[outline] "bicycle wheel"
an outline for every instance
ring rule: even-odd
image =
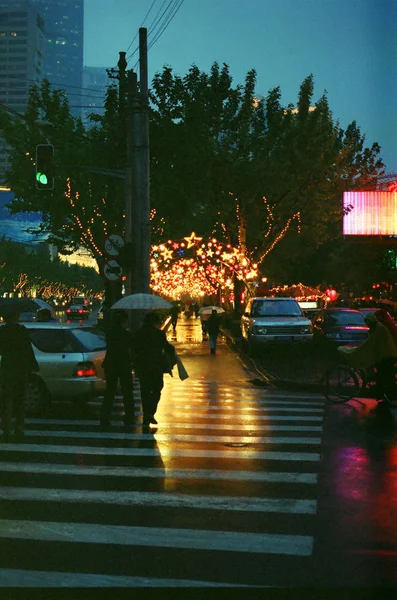
[[[324,394],[326,399],[334,403],[342,403],[346,402],[359,394],[361,389],[361,380],[357,375],[355,369],[347,365],[338,364],[328,370],[324,377],[324,383],[325,387]]]

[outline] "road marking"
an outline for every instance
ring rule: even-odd
[[[247,415],[239,409],[234,409],[232,414],[224,414],[222,407],[205,407],[199,412],[196,410],[200,407],[194,407],[190,406],[184,408],[194,408],[194,412],[189,412],[187,416],[185,411],[180,410],[185,407],[164,406],[160,403],[157,414],[160,414],[180,418],[180,416],[215,418],[229,419],[243,417]],[[258,409],[265,415],[255,415],[255,419],[268,418],[266,415],[276,412],[299,413],[306,413],[324,414],[324,408],[301,408],[289,407],[270,406]],[[209,414],[208,410],[213,411],[217,410],[219,414]],[[135,414],[143,414],[140,409],[135,409]],[[95,406],[95,403],[88,403],[91,405]],[[163,410],[169,411],[164,413]]]
[[[5,451],[33,453],[58,454],[70,454],[108,456],[127,456],[172,457],[207,458],[221,458],[259,460],[305,461],[314,461],[316,462],[320,460],[320,454],[312,452],[257,451],[252,448],[246,447],[235,450],[231,449],[226,451],[220,450],[182,449],[174,449],[165,447],[160,450],[157,448],[125,448],[120,447],[112,448],[81,446],[76,445],[72,446],[29,444],[5,443],[1,445],[1,449]]]
[[[34,521],[0,520],[0,538],[99,544],[111,544],[131,546],[140,546],[205,550],[212,551],[223,551],[302,556],[311,556],[313,548],[313,536],[255,533],[245,533],[221,531],[162,528],[140,527],[93,524]]]
[[[249,425],[238,424],[239,430],[243,432],[248,431],[269,431],[310,432],[322,432],[323,428],[321,425]],[[33,425],[48,424],[55,424],[63,427],[68,425],[83,426],[99,426],[97,421],[54,420],[36,419],[25,419],[25,423]],[[173,429],[187,429],[192,430],[196,428],[219,430],[228,430],[233,426],[229,424],[217,424],[211,423],[207,424],[199,423],[187,423],[183,424],[179,423],[173,423]],[[75,431],[68,431],[69,435],[72,437]],[[123,426],[123,422],[120,421],[119,426]]]
[[[316,484],[319,476],[315,473],[272,472],[232,470],[186,469],[119,467],[72,465],[63,465],[44,463],[24,463],[2,462],[0,466],[0,472],[29,473],[56,475],[91,476],[142,478],[181,479],[196,479],[219,480],[227,481],[231,480],[256,482]]]
[[[88,432],[80,431],[71,433],[67,431],[28,430],[24,433],[26,437],[68,437],[89,439],[142,440],[155,440],[159,442],[183,442],[192,443],[196,442],[209,443],[233,443],[256,444],[290,444],[317,445],[321,444],[321,438],[315,437],[275,437],[269,436],[265,437],[220,435],[214,436],[197,435],[189,434],[185,435],[181,434],[165,434],[154,432],[153,434],[118,432]]]
[[[248,585],[179,579],[148,578],[120,575],[121,576],[102,574],[97,574],[37,571],[16,569],[0,569],[0,587],[37,587],[44,588],[51,587],[55,588],[80,587],[88,588],[93,587],[97,588],[108,587],[222,587],[253,587]]]
[[[28,418],[24,420],[26,424],[34,424],[39,425],[43,424],[54,425],[82,425],[99,426],[99,419],[93,420],[59,419]],[[313,416],[282,416],[276,415],[271,417],[267,416],[263,417],[257,417],[263,420],[280,421],[308,421],[319,422],[323,421],[323,417]],[[233,424],[192,423],[190,422],[185,424],[172,422],[172,426],[185,428],[196,427],[203,427],[215,429],[226,429],[232,427]],[[239,428],[248,428],[251,430],[253,426],[257,429],[272,427],[271,425],[261,426],[256,424],[245,424],[239,423]],[[112,421],[117,421],[117,415],[121,426],[121,414],[114,412],[113,414]],[[143,414],[137,412],[134,414]],[[167,415],[162,415],[163,417]]]
[[[128,491],[82,490],[73,490],[46,488],[0,487],[0,499],[4,500],[48,502],[47,501],[109,504],[113,506],[131,506],[189,508],[211,510],[219,510],[253,512],[264,512],[290,514],[307,514],[312,515],[316,514],[317,501],[309,499],[245,497],[235,496],[219,496],[193,495],[176,493]]]

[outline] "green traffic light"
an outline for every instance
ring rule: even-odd
[[[36,175],[36,180],[43,185],[47,185],[48,183],[48,179],[46,175],[42,173],[38,172]]]

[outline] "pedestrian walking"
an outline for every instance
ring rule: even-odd
[[[196,302],[193,305],[193,309],[196,320],[197,319],[199,315],[199,309],[200,309],[199,305],[196,300]]]
[[[175,351],[173,346],[167,341],[165,333],[160,328],[160,319],[156,313],[150,312],[145,316],[143,324],[140,329],[136,332],[134,342],[134,351],[135,369],[139,379],[143,412],[143,428],[148,428],[151,423],[157,425],[157,421],[155,416],[163,387],[164,383],[163,377],[164,371],[164,356],[170,356],[171,364],[175,361]]]
[[[179,308],[175,305],[170,309],[171,322],[174,332],[176,329],[177,322],[178,320],[179,312]]]
[[[26,327],[18,323],[19,319],[19,313],[11,310],[3,313],[4,325],[0,327],[0,353],[1,357],[0,370],[0,383],[2,395],[1,418],[4,442],[11,441],[13,411],[15,415],[15,426],[14,433],[16,441],[23,439],[24,433],[25,399],[26,388],[30,374],[39,371],[39,366],[36,360]]]
[[[220,328],[220,320],[217,313],[217,310],[213,309],[209,318],[206,324],[206,330],[209,336],[210,352],[212,354],[216,354],[217,339],[219,334]]]
[[[106,384],[106,389],[101,409],[100,425],[107,428],[110,424],[110,418],[113,404],[118,382],[119,381],[123,397],[124,411],[124,426],[129,427],[134,425],[135,421],[132,368],[133,370],[133,337],[131,332],[127,330],[128,318],[128,314],[124,311],[114,311],[112,318],[112,322],[106,334],[106,340],[107,348],[103,366],[105,372]]]

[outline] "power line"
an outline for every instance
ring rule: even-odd
[[[66,92],[66,90],[61,90],[63,91],[69,96],[77,96],[83,98],[92,98],[97,99],[102,101],[105,96],[105,94],[101,94],[97,96],[95,96],[91,94],[82,94],[70,92]],[[8,86],[1,90],[0,91],[0,95],[5,92],[9,90],[24,90],[28,91],[28,88],[25,86]]]
[[[153,46],[158,40],[168,27],[172,21],[183,4],[185,0],[170,0],[166,8],[161,15],[162,18],[165,14],[165,19],[161,22],[158,18],[156,25],[151,28],[153,33],[157,28],[157,33],[148,46],[148,50],[153,47]],[[134,71],[139,62],[139,58],[134,65],[133,69]],[[163,4],[164,6],[165,0],[164,0]],[[150,31],[147,32],[150,33]]]
[[[171,15],[168,20],[163,27],[159,32],[156,38],[151,42],[150,43],[148,47],[148,51],[152,47],[161,36],[168,27],[172,21],[183,4],[185,0],[179,0],[179,5],[177,5],[174,11]]]
[[[162,4],[157,12],[148,28],[148,33],[152,31],[154,24],[158,22],[161,18],[163,15],[165,11],[167,11],[170,5],[173,0],[168,0],[169,3],[167,8],[161,13],[162,10],[164,5],[166,4],[167,0],[163,0]],[[139,45],[128,57],[127,55],[127,60],[131,58],[138,51],[139,47]]]
[[[65,84],[64,83],[51,81],[50,84],[51,86],[55,85],[59,85],[64,87],[65,88],[71,88],[89,91],[93,91],[97,93],[101,93],[98,89],[92,88],[86,88],[82,86],[77,86]],[[32,79],[28,79],[28,81],[30,81],[36,84],[36,85],[40,85],[40,82],[36,82],[38,81]],[[67,92],[65,92],[71,95],[73,95],[71,93]],[[102,96],[105,94],[101,94]]]
[[[142,22],[140,27],[144,27],[143,26],[151,11],[156,1],[157,0],[153,0],[152,4],[151,5]],[[139,29],[138,31],[131,42],[126,51],[126,55],[127,54],[137,37],[139,32]]]

